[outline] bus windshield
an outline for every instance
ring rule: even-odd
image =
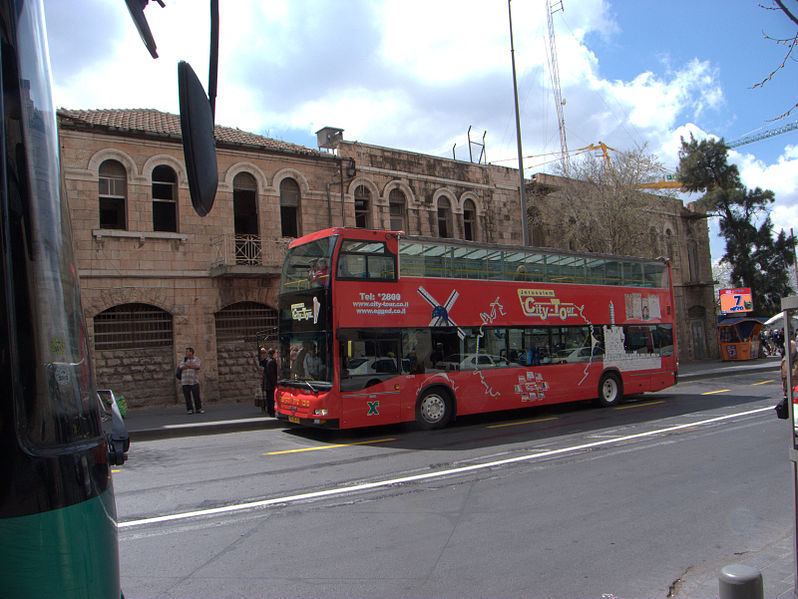
[[[289,249],[283,265],[281,281],[281,293],[293,292],[307,289],[328,286],[330,278],[330,266],[333,252],[338,236],[334,235],[329,237],[309,242]]]
[[[281,335],[280,340],[281,370],[280,374],[281,384],[304,387],[308,387],[312,390],[319,388],[328,390],[332,383],[332,379],[330,335],[326,332],[295,332]]]

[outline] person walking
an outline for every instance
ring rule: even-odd
[[[201,406],[200,389],[198,373],[200,366],[200,359],[196,357],[193,347],[187,347],[184,359],[179,367],[181,371],[181,385],[185,400],[187,413],[191,414],[195,413],[202,414],[205,413]],[[192,403],[192,395],[193,397],[193,406]]]
[[[265,405],[261,408],[267,412],[269,416],[275,417],[275,404],[274,397],[278,374],[278,368],[277,361],[275,357],[275,349],[271,348],[264,350],[262,349],[260,363],[263,368],[262,388],[265,396]]]

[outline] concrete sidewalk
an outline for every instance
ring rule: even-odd
[[[187,414],[182,401],[170,407],[154,408],[135,408],[130,410],[124,419],[132,441],[172,437],[187,436],[279,427],[284,425],[273,418],[268,417],[255,406],[252,400],[247,401],[214,403],[209,401],[203,404],[205,414]],[[778,372],[780,362],[778,358],[767,358],[748,362],[732,362],[710,361],[688,363],[680,366],[678,381],[685,381],[703,378],[720,377],[736,374],[770,370]]]

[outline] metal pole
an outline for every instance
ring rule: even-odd
[[[792,250],[793,248],[793,265],[795,270],[796,288],[796,292],[798,292],[798,260],[796,257],[796,247],[794,233],[791,227],[791,236],[793,239]]]
[[[795,383],[792,379],[791,354],[790,348],[791,328],[791,319],[793,314],[798,308],[798,296],[790,296],[781,299],[784,321],[785,348],[787,383],[788,418],[790,435],[790,452],[793,498],[793,531],[794,583],[793,596],[798,598],[798,549],[798,452],[796,448],[795,421],[795,407],[793,403],[793,387]]]
[[[513,80],[517,137],[518,156],[520,180],[520,195],[522,215],[523,246],[529,245],[528,240],[528,230],[524,172],[522,152],[522,143],[520,123],[520,117],[514,51],[512,23],[512,19],[511,0],[508,0],[509,23],[510,27],[511,57]]]

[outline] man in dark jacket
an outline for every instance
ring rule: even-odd
[[[275,407],[274,396],[277,382],[278,372],[277,362],[275,358],[275,349],[269,348],[266,352],[266,357],[264,358],[262,353],[259,361],[261,366],[264,368],[262,382],[262,387],[265,397],[265,404],[263,408],[271,417],[275,416]]]

